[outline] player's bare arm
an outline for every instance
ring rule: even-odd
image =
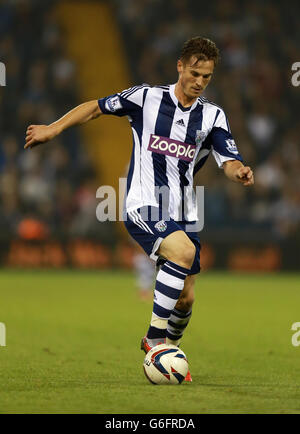
[[[244,166],[240,161],[236,160],[230,160],[223,163],[223,167],[225,175],[230,179],[235,182],[237,182],[241,183],[245,186],[250,186],[254,184],[254,178],[253,173],[250,167],[248,166]]]
[[[26,135],[26,142],[24,147],[25,149],[33,147],[49,141],[54,138],[66,129],[72,126],[84,124],[85,123],[100,116],[102,112],[99,107],[97,100],[93,100],[82,104],[74,108],[58,120],[49,125],[31,125],[27,128]]]

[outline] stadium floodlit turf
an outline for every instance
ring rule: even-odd
[[[139,349],[140,339],[146,331],[153,303],[140,301],[136,293],[133,273],[128,272],[78,271],[29,271],[1,270],[0,321],[6,324],[7,347],[0,347],[0,413],[200,413],[300,413],[300,347],[292,346],[292,323],[300,321],[300,276],[295,274],[281,274],[255,275],[206,272],[200,276],[197,283],[197,298],[191,322],[181,346],[189,359],[193,383],[176,386],[154,386],[147,382],[142,370],[143,353]]]

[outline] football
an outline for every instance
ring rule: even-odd
[[[151,349],[146,355],[143,363],[143,367],[146,378],[153,384],[181,384],[188,372],[188,362],[185,353],[174,345],[160,344]]]

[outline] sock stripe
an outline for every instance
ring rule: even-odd
[[[174,311],[173,309],[172,315],[176,316],[176,317],[184,319],[184,318],[188,318],[192,314],[192,310],[191,310],[188,312],[186,312],[180,311],[174,308]]]
[[[173,276],[184,281],[187,275],[188,274],[184,274],[180,271],[176,270],[173,268],[168,266],[166,262],[162,267],[162,268],[160,269],[168,274]]]
[[[155,291],[155,301],[156,303],[164,308],[169,310],[169,317],[170,317],[174,304],[176,304],[177,298],[172,298],[167,295],[163,294],[158,291]]]
[[[187,324],[188,323],[181,324],[175,323],[169,319],[168,322],[168,327],[169,325],[175,329],[184,330],[186,328]]]
[[[183,335],[181,334],[175,335],[169,332],[171,331],[167,330],[166,337],[171,340],[174,341],[176,341],[182,338]]]
[[[170,315],[170,310],[163,307],[155,302],[154,301],[153,309],[153,313],[157,316],[164,319],[168,319]]]
[[[167,268],[177,272],[183,276],[185,276],[188,274],[183,272],[182,271],[175,268],[171,266],[169,265],[171,264],[165,263],[165,267],[167,267]]]
[[[176,270],[181,273],[185,274],[185,275],[189,274],[190,271],[191,270],[184,267],[180,266],[177,264],[173,262],[168,260],[169,261],[166,261],[164,265],[169,266],[167,267],[172,268]]]
[[[181,290],[176,289],[162,283],[163,282],[157,281],[155,291],[157,291],[166,296],[175,300],[178,300]]]
[[[183,282],[182,279],[171,275],[168,273],[162,270],[160,270],[157,276],[157,281],[158,281],[166,285],[178,290],[182,290],[183,286]]]
[[[153,326],[150,326],[148,333],[149,334],[151,335],[151,339],[159,339],[164,338],[166,337],[166,333],[165,329],[161,329]]]

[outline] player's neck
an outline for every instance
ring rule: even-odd
[[[178,81],[175,86],[174,92],[176,97],[182,106],[186,108],[192,106],[197,99],[197,97],[192,99],[190,98],[184,93],[182,88]]]

